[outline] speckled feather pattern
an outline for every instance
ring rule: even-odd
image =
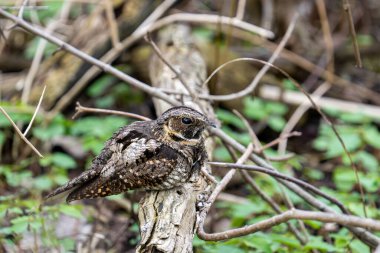
[[[121,193],[131,189],[158,190],[170,189],[187,182],[193,173],[198,173],[200,167],[206,158],[203,135],[198,135],[211,123],[204,115],[187,107],[177,107],[169,110],[156,120],[136,122],[119,129],[106,143],[100,154],[93,160],[91,168],[54,191],[46,197],[49,198],[64,192],[70,191],[66,201],[70,202],[75,200],[102,197]],[[192,119],[192,124],[185,124],[181,122],[184,117]]]

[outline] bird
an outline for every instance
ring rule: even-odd
[[[204,141],[204,130],[210,126],[215,127],[215,123],[197,110],[184,106],[177,106],[167,110],[155,120],[145,121],[138,121],[120,128],[105,144],[99,155],[94,158],[90,168],[75,178],[69,181],[46,196],[46,200],[63,193],[68,194],[65,202],[69,203],[75,200],[98,198],[122,193],[133,189],[152,190],[168,190],[181,185],[188,181],[194,173],[198,173],[201,167],[207,159],[207,154]]]

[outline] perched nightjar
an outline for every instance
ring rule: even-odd
[[[171,189],[188,181],[193,173],[198,173],[199,169],[207,158],[205,149],[203,132],[209,126],[215,125],[204,115],[193,109],[183,106],[170,108],[155,120],[147,121],[138,121],[119,129],[106,143],[100,154],[94,159],[90,168],[79,176],[71,180],[48,195],[46,198],[50,198],[64,192],[69,192],[66,201],[70,202],[75,200],[102,197],[121,193],[131,189],[156,190]]]

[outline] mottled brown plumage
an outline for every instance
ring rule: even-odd
[[[106,143],[102,151],[93,161],[91,168],[57,189],[46,197],[49,198],[65,192],[70,191],[66,201],[69,202],[80,199],[102,197],[121,193],[131,189],[158,190],[170,189],[185,183],[193,173],[197,172],[207,156],[205,152],[203,130],[209,125],[214,125],[204,115],[190,108],[182,106],[172,108],[165,112],[156,120],[135,122],[130,125],[120,128]]]

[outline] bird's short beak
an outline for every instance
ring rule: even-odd
[[[208,124],[213,127],[216,128],[217,127],[216,122],[209,120],[208,119]]]

